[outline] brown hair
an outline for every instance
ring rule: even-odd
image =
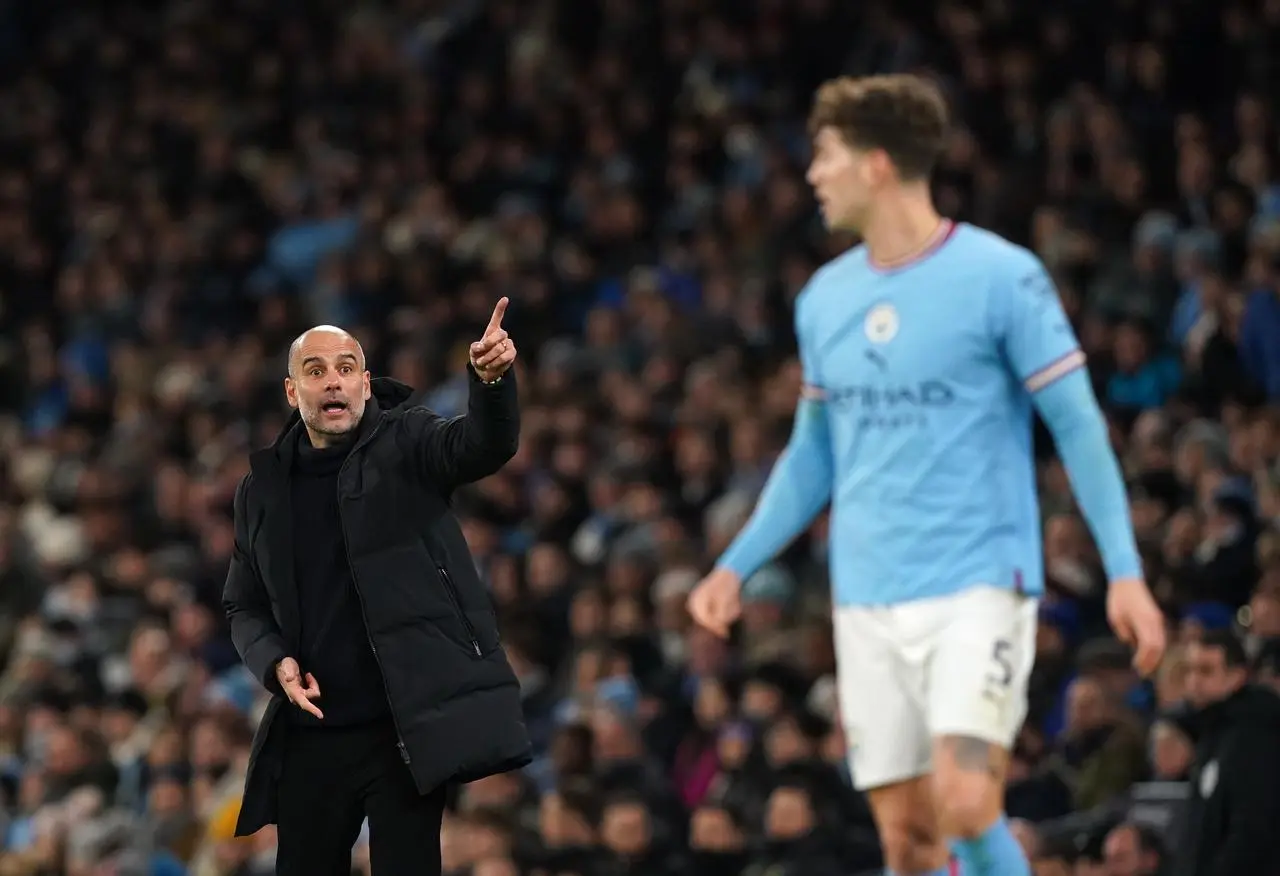
[[[860,78],[843,77],[828,81],[819,88],[809,119],[809,133],[814,136],[823,128],[834,128],[850,146],[861,149],[881,149],[888,155],[903,180],[927,179],[944,148],[949,123],[946,102],[938,88],[930,81],[915,75],[883,75]]]

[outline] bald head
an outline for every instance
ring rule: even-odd
[[[310,328],[296,337],[290,346],[288,360],[288,371],[290,376],[296,378],[305,356],[304,349],[315,346],[314,341],[326,346],[337,344],[348,346],[353,350],[357,360],[357,366],[361,371],[365,370],[366,362],[363,350],[358,341],[347,331],[339,327],[328,325],[321,325]]]
[[[341,328],[325,325],[315,327],[298,336],[290,347],[288,368],[289,374],[285,381],[286,396],[290,406],[298,410],[313,445],[319,447],[326,446],[353,432],[360,422],[371,393],[371,387],[363,350],[354,337]]]

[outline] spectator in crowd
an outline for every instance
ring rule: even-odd
[[[1162,873],[1165,859],[1161,840],[1149,827],[1125,821],[1107,833],[1103,849],[1103,859],[1107,876],[1157,876]]]
[[[815,267],[852,241],[822,234],[803,180],[808,102],[817,83],[840,74],[925,71],[941,82],[958,122],[933,185],[943,211],[1031,247],[1051,269],[1081,341],[1126,474],[1150,583],[1174,625],[1174,645],[1152,685],[1139,683],[1106,645],[1099,563],[1046,435],[1038,436],[1048,592],[1039,615],[1031,710],[1014,754],[1007,809],[1035,826],[1038,873],[1103,873],[1106,834],[1119,822],[1178,824],[1175,810],[1234,798],[1183,799],[1181,731],[1204,750],[1179,701],[1199,689],[1196,640],[1239,632],[1250,660],[1223,673],[1279,686],[1280,460],[1275,324],[1280,205],[1275,46],[1280,12],[1268,3],[924,3],[495,0],[269,3],[63,2],[0,4],[0,756],[0,875],[133,872],[257,876],[274,871],[275,831],[234,838],[252,733],[268,698],[236,659],[219,600],[234,547],[233,498],[251,452],[270,444],[286,419],[279,382],[289,341],[311,324],[349,326],[375,372],[401,380],[444,417],[465,411],[467,348],[502,295],[512,302],[504,324],[520,342],[521,449],[501,473],[455,493],[452,502],[516,674],[536,758],[517,785],[466,785],[448,802],[441,847],[450,876],[525,876],[626,867],[604,841],[608,804],[639,795],[671,867],[734,876],[760,862],[875,872],[875,827],[850,785],[832,683],[823,519],[752,588],[747,620],[727,644],[689,628],[683,597],[740,526],[789,428],[799,382],[789,324],[792,300]],[[1223,745],[1253,725],[1221,705]],[[639,820],[625,810],[612,845],[629,848]],[[368,831],[356,840],[355,868],[368,874]],[[1088,767],[1105,750],[1123,776]]]
[[[1187,780],[1194,760],[1194,717],[1186,709],[1158,718],[1151,727],[1150,738],[1151,779],[1155,781],[1181,782]]]
[[[1252,292],[1247,301],[1241,324],[1244,328],[1240,338],[1240,354],[1247,376],[1261,387],[1270,400],[1280,399],[1280,336],[1280,265],[1280,260],[1272,259],[1263,268],[1266,275],[1264,286]]]
[[[1275,840],[1275,825],[1280,822],[1280,698],[1270,689],[1248,684],[1248,660],[1242,642],[1230,631],[1211,632],[1189,647],[1188,699],[1195,709],[1194,724],[1197,749],[1190,775],[1191,801],[1182,830],[1175,872],[1182,874],[1214,874],[1266,872],[1280,866],[1280,851]]]
[[[1141,777],[1144,758],[1143,738],[1125,714],[1119,698],[1096,678],[1081,676],[1072,682],[1067,694],[1067,722],[1060,738],[1060,764],[1074,790],[1074,806],[1080,809],[1091,808],[1111,799]]]
[[[691,868],[694,872],[711,876],[737,876],[745,870],[750,860],[747,838],[743,826],[730,810],[717,806],[703,806],[694,811],[690,821],[689,845],[691,852]]]
[[[1262,646],[1258,654],[1255,665],[1257,679],[1261,683],[1280,695],[1280,639],[1273,638],[1266,641]]]

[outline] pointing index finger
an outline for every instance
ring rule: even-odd
[[[486,330],[486,334],[490,332],[501,328],[501,324],[506,310],[509,303],[509,298],[504,296],[497,302]]]

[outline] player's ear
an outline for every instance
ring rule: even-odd
[[[866,182],[871,186],[879,186],[891,180],[897,174],[892,161],[885,149],[872,149],[867,155],[863,164],[864,170],[867,175]]]

